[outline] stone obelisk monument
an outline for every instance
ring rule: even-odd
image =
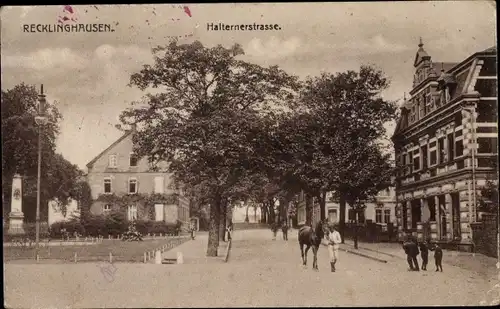
[[[19,174],[15,174],[13,178],[12,188],[11,207],[11,211],[9,215],[9,225],[8,234],[24,234],[23,223],[24,215],[22,211],[22,178]]]

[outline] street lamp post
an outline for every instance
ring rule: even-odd
[[[39,249],[40,227],[40,209],[41,187],[41,170],[42,148],[42,141],[43,127],[46,123],[47,119],[45,116],[45,109],[46,101],[45,96],[43,93],[43,83],[41,86],[41,91],[39,97],[39,101],[38,116],[35,117],[35,123],[39,126],[38,145],[38,160],[37,183],[37,191],[36,214],[36,248]]]

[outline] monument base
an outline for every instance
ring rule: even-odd
[[[23,223],[24,215],[22,212],[11,212],[9,215],[9,225],[8,229],[7,234],[12,235],[16,235],[25,234]]]

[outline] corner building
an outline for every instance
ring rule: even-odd
[[[495,165],[498,151],[497,102],[497,65],[496,46],[473,54],[459,63],[433,62],[420,41],[414,62],[415,71],[413,87],[401,108],[401,114],[392,139],[394,143],[398,171],[396,189],[396,215],[398,226],[398,235],[401,239],[406,235],[410,234],[422,239],[429,237],[433,240],[461,244],[469,243],[472,237],[470,223],[479,221],[481,216],[477,208],[480,198],[480,193],[488,180],[497,182]]]

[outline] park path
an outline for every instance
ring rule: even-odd
[[[8,307],[19,308],[42,307],[46,308],[147,307],[160,307],[297,306],[391,306],[444,305],[476,305],[487,298],[486,291],[494,285],[473,272],[452,266],[446,268],[444,273],[428,272],[408,272],[406,262],[399,258],[383,263],[341,251],[337,273],[329,273],[328,254],[324,246],[318,251],[319,272],[311,270],[312,253],[309,253],[309,265],[305,269],[301,264],[300,254],[296,238],[296,231],[292,231],[288,242],[279,239],[271,240],[270,230],[237,231],[233,235],[233,245],[228,263],[220,262],[220,258],[208,259],[205,264],[195,257],[206,250],[206,238],[201,235],[194,241],[189,241],[176,249],[183,251],[186,264],[178,265],[131,264],[115,264],[116,270],[111,279],[103,274],[99,265],[90,264],[42,265],[27,265],[5,264],[5,303]]]

